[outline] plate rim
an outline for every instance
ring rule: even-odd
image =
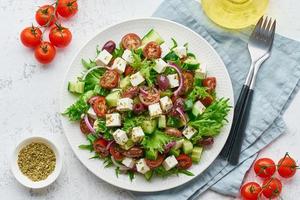
[[[136,18],[130,18],[112,24],[99,29],[95,31],[96,33],[94,34],[85,41],[75,53],[70,62],[64,75],[63,83],[60,90],[59,105],[60,112],[63,113],[65,109],[62,104],[63,104],[63,100],[65,89],[66,78],[71,68],[72,64],[78,55],[86,45],[100,34],[107,29],[111,28],[120,24],[126,23],[134,21],[147,20],[155,20],[170,23],[176,25],[193,33],[202,39],[211,50],[212,50],[222,63],[225,68],[225,72],[229,79],[230,84],[229,88],[231,92],[230,95],[230,101],[232,102],[231,109],[234,110],[234,96],[232,82],[231,78],[225,64],[223,60],[219,54],[213,46],[202,36],[195,31],[188,27],[177,22],[168,19],[157,17],[138,17]],[[212,162],[200,173],[197,175],[193,176],[189,179],[182,183],[172,187],[153,190],[141,189],[132,188],[132,187],[128,188],[115,184],[115,182],[110,180],[104,179],[101,177],[94,171],[89,168],[76,152],[75,148],[71,143],[65,132],[65,127],[63,121],[64,116],[60,114],[60,118],[62,125],[63,131],[68,143],[76,157],[84,167],[85,167],[97,177],[103,181],[115,187],[123,189],[134,192],[144,192],[148,193],[159,192],[177,188],[186,184],[190,182],[199,176],[210,167],[219,155],[227,140],[229,135],[229,131],[227,134],[223,147],[215,155]],[[231,124],[228,124],[230,130],[232,125],[233,117],[233,112],[228,120]]]

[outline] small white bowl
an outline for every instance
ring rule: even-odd
[[[47,186],[54,182],[60,173],[60,172],[62,168],[62,161],[61,154],[59,150],[52,141],[48,138],[43,137],[39,136],[34,136],[25,139],[19,143],[14,151],[12,158],[11,164],[11,168],[12,172],[17,180],[23,185],[29,188],[35,189],[39,189]],[[39,142],[43,143],[53,150],[55,154],[56,158],[56,163],[54,171],[44,180],[39,181],[35,182],[31,180],[26,176],[23,174],[19,168],[17,161],[18,161],[18,156],[21,149],[33,142]]]

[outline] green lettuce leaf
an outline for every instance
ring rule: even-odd
[[[145,136],[141,144],[146,150],[153,151],[157,150],[155,151],[163,152],[164,150],[164,146],[173,139],[173,138],[163,132],[156,130],[153,134]]]

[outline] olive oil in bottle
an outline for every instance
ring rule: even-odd
[[[265,12],[269,2],[269,0],[202,0],[201,3],[204,11],[209,18],[217,24],[223,27],[231,29],[237,29],[244,28],[251,25],[255,24],[258,20]]]

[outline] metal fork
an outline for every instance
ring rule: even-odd
[[[245,82],[243,86],[238,99],[235,107],[234,114],[233,122],[229,136],[225,145],[221,153],[221,156],[228,159],[229,163],[234,165],[238,164],[243,138],[244,133],[246,128],[250,105],[254,90],[255,82],[258,70],[264,61],[269,58],[274,38],[275,31],[276,25],[276,20],[274,21],[270,18],[271,19],[261,17],[254,29],[250,37],[248,44],[248,50],[250,54],[251,58],[251,65]]]

